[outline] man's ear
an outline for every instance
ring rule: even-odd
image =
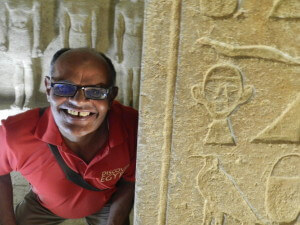
[[[116,97],[118,93],[118,87],[114,86],[114,88],[113,86],[109,95],[109,99],[110,105]]]
[[[51,87],[51,80],[50,82],[51,78],[49,76],[45,76],[44,82],[46,90],[46,94],[48,102],[49,102],[50,93]]]
[[[114,100],[116,97],[118,93],[118,87],[114,86],[113,88],[112,86],[111,99],[112,100]]]

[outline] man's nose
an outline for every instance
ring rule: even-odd
[[[85,98],[84,90],[82,89],[78,89],[76,93],[73,97],[70,97],[70,101],[73,103],[78,103],[86,101],[86,96]]]

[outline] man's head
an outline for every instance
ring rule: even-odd
[[[81,49],[77,49],[78,50],[87,51],[91,51],[89,52],[94,53],[102,57],[106,62],[108,66],[110,71],[111,81],[112,85],[110,86],[114,86],[116,81],[116,72],[111,60],[103,53],[101,52],[95,52],[95,51],[91,49],[87,49],[83,48]],[[63,48],[59,50],[53,55],[50,65],[50,75],[51,77],[54,73],[54,67],[55,63],[60,56],[66,52],[71,50],[73,49],[69,48]],[[76,50],[76,49],[74,49],[72,50]]]
[[[88,134],[95,132],[103,123],[113,100],[117,94],[117,87],[114,87],[116,74],[113,66],[110,60],[103,54],[90,49],[82,48],[80,49],[60,49],[53,57],[51,63],[51,72],[50,77],[46,77],[45,81],[47,96],[56,123],[63,136],[71,140],[75,140]]]

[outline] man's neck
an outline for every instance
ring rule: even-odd
[[[105,120],[101,126],[100,126],[98,130],[90,134],[77,138],[71,137],[73,138],[67,138],[65,135],[63,138],[65,143],[68,147],[69,148],[81,158],[88,163],[89,162],[93,159],[93,158],[105,144],[107,142],[108,136],[108,129],[106,121]]]

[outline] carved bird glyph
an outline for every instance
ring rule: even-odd
[[[219,161],[217,157],[212,155],[208,155],[206,156],[196,156],[204,159],[205,163],[203,167],[199,172],[196,179],[197,181],[197,186],[200,193],[205,200],[203,225],[211,225],[214,220],[214,225],[221,225],[225,224],[225,215],[229,216],[236,220],[240,221],[244,225],[248,225],[265,224],[260,221],[255,211],[254,207],[250,204],[245,195],[239,188],[233,178],[220,166]]]

